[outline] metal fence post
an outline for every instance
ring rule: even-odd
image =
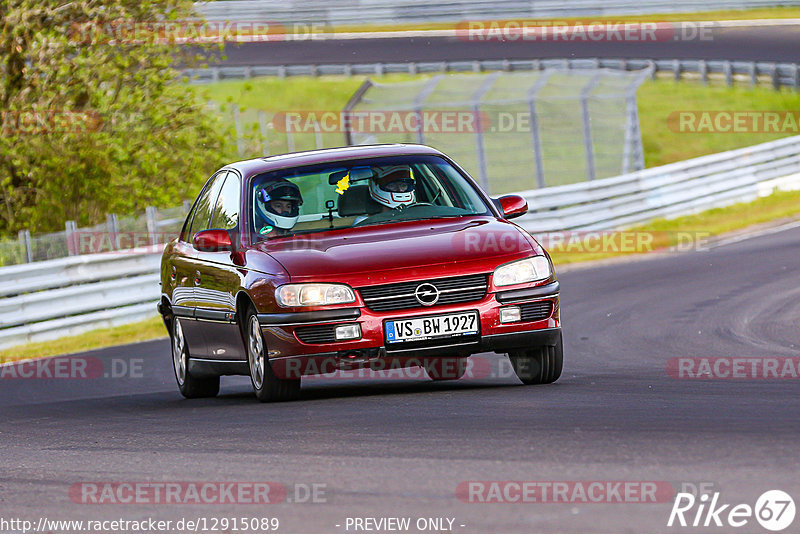
[[[418,122],[417,123],[418,127],[416,133],[417,143],[421,144],[425,143],[423,112],[422,107],[425,101],[430,95],[442,79],[444,79],[444,75],[440,74],[431,78],[416,95],[413,102],[414,110],[417,115]]]
[[[730,61],[727,60],[723,62],[723,70],[727,86],[729,87],[733,87],[733,80],[732,65]]]
[[[239,156],[243,156],[245,152],[244,142],[241,122],[240,111],[238,104],[232,104],[232,112],[236,134],[237,150]]]
[[[107,222],[107,230],[109,237],[110,245],[112,250],[119,250],[118,237],[118,223],[116,214],[110,213],[112,214],[107,214],[106,220]]]
[[[319,122],[315,120],[313,124],[314,128],[316,149],[320,149],[323,148],[323,141],[321,128]]]
[[[540,189],[546,186],[544,171],[543,158],[539,125],[538,116],[536,108],[536,100],[538,93],[547,83],[548,78],[552,75],[553,71],[544,71],[539,78],[528,91],[528,105],[529,109],[532,144],[535,162],[537,182]]]
[[[633,165],[633,170],[640,170],[644,168],[644,153],[638,114],[638,109],[636,97],[636,92],[641,85],[650,74],[645,70],[629,85],[626,97],[626,121],[625,136],[623,148],[622,174],[627,174],[630,170],[631,158]],[[655,69],[652,65],[647,69]]]
[[[159,243],[158,236],[158,227],[157,208],[152,206],[147,206],[145,212],[147,229],[148,231],[150,243],[151,245],[155,245]]]
[[[76,237],[77,225],[75,221],[69,220],[65,222],[65,237],[69,256],[73,256],[80,253],[79,248],[76,242]]]
[[[488,193],[490,192],[487,162],[484,143],[483,126],[480,109],[480,102],[483,97],[490,89],[501,72],[495,72],[487,77],[473,94],[471,106],[475,118],[476,130],[475,134],[476,140],[476,151],[480,173],[481,186]]]
[[[580,99],[582,116],[583,136],[586,154],[587,174],[587,180],[594,180],[596,174],[593,144],[591,130],[591,120],[588,105],[589,95],[599,81],[599,74],[594,74],[581,91]]]
[[[345,145],[349,146],[353,144],[350,120],[350,113],[361,100],[367,91],[373,84],[370,79],[367,78],[356,91],[348,101],[342,112],[342,121],[344,124]]]
[[[293,133],[290,127],[288,113],[284,120],[285,128],[287,143],[287,152],[292,153],[290,152],[295,152],[295,145]]]
[[[33,252],[32,248],[31,235],[29,230],[25,229],[18,232],[18,237],[21,246],[24,248],[25,254],[25,263],[33,263]]]
[[[260,132],[262,149],[262,155],[266,156],[269,155],[269,150],[268,129],[267,125],[266,112],[262,110],[259,110],[258,115],[259,128]]]

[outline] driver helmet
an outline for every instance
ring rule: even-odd
[[[281,229],[288,230],[292,229],[299,219],[299,208],[303,203],[299,187],[295,184],[285,179],[280,179],[275,181],[265,183],[257,188],[255,208],[257,213],[269,224]]]
[[[395,165],[397,166],[379,167],[374,168],[374,176],[370,179],[369,188],[371,197],[381,205],[391,208],[396,208],[412,204],[416,201],[415,194],[415,180],[412,169],[407,165]]]

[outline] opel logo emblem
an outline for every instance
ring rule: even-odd
[[[415,296],[419,303],[425,306],[431,306],[437,303],[440,296],[440,292],[437,287],[429,283],[423,283],[418,286],[415,291]]]

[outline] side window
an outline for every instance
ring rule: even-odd
[[[210,228],[211,215],[216,202],[217,197],[224,181],[227,171],[223,171],[218,174],[208,186],[204,190],[196,203],[190,230],[187,235],[187,241],[191,241],[194,235],[198,232]]]
[[[239,219],[241,184],[239,177],[233,172],[229,172],[226,180],[220,191],[209,228],[222,229],[228,230],[237,228]]]

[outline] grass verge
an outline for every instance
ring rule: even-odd
[[[123,325],[115,327],[93,330],[78,335],[60,338],[52,341],[30,343],[0,350],[0,363],[73,353],[166,337],[167,333],[160,317],[156,317],[147,320]]]

